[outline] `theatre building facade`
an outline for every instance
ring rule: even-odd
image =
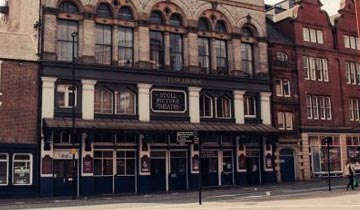
[[[277,129],[271,127],[270,84],[267,62],[267,44],[263,1],[238,0],[213,2],[204,0],[190,1],[135,1],[127,0],[103,1],[47,1],[43,4],[42,73],[42,95],[41,114],[42,122],[40,196],[71,196],[75,182],[78,195],[140,193],[196,189],[201,179],[203,186],[252,185],[276,182]],[[72,116],[75,116],[75,135],[72,139]],[[75,173],[72,163],[74,156],[76,164]],[[72,69],[76,79],[72,82]]]

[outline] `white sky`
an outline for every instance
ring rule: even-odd
[[[321,1],[323,4],[323,9],[327,11],[330,14],[328,15],[332,15],[336,13],[340,6],[340,0],[321,0]],[[271,4],[276,3],[282,0],[265,0],[265,3]]]

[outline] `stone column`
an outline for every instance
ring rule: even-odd
[[[230,51],[233,55],[233,60],[234,70],[242,70],[241,55],[241,41],[238,39],[233,39],[232,42],[232,51]]]
[[[303,163],[303,176],[304,180],[308,180],[311,178],[310,161],[309,146],[310,148],[309,142],[309,138],[308,133],[302,133],[301,136],[302,141],[302,145]]]
[[[198,54],[198,37],[196,33],[192,33],[190,31],[188,34],[188,54],[187,59],[188,57],[188,63],[190,68],[198,67],[199,63]]]
[[[244,124],[245,122],[244,105],[244,96],[246,91],[236,90],[233,91],[234,101],[234,112],[235,122],[238,124]]]
[[[97,81],[93,80],[81,80],[82,86],[82,119],[89,120],[93,120],[94,118],[94,88]]]
[[[150,120],[150,88],[153,86],[150,84],[139,83],[138,86],[138,108],[139,120],[143,122],[149,122]]]
[[[57,79],[58,78],[48,77],[43,77],[41,78],[42,82],[42,115],[41,119],[48,118],[54,118],[54,111],[55,103],[54,105],[55,97],[55,83]],[[52,163],[53,155],[53,149],[52,145],[45,149],[45,138],[52,138],[48,136],[46,136],[43,132],[41,135],[43,140],[41,142],[41,158],[40,163],[41,165],[41,169],[43,164],[51,168],[46,170],[45,171],[41,170],[40,174],[41,177],[51,177],[53,176],[52,172],[52,165],[48,163]],[[52,140],[50,140],[47,142],[49,145]],[[46,134],[47,135],[51,135],[51,132],[50,132]],[[42,127],[43,129],[43,124]],[[41,182],[40,185],[42,184]]]
[[[136,36],[137,41],[135,43],[137,42],[139,47],[135,48],[135,49],[137,52],[139,60],[139,68],[149,68],[150,54],[150,45],[149,38],[150,34],[149,32],[149,28],[144,26],[139,26],[138,29],[137,38]]]
[[[79,40],[79,58],[80,56],[82,62],[87,63],[95,63],[95,42],[96,28],[94,20],[90,20],[86,19],[82,21],[82,27],[80,27]]]
[[[118,25],[117,27],[116,25],[112,27],[112,63],[117,65],[119,62],[119,53],[118,49],[119,39],[119,34],[118,30],[119,32]]]
[[[171,68],[171,64],[170,47],[170,33],[168,32],[164,32],[164,48],[165,46],[164,50],[165,62],[165,66],[163,66],[167,69],[173,70]]]
[[[261,92],[260,96],[261,98],[261,117],[263,121],[263,124],[270,125],[271,125],[271,105],[270,100],[271,102],[270,96],[271,98],[271,93],[269,92]]]
[[[188,88],[189,94],[189,110],[190,122],[193,123],[200,123],[200,94],[201,88],[195,87],[190,87]]]
[[[44,58],[48,60],[56,60],[56,50],[57,30],[57,19],[56,15],[49,14],[45,14],[44,17],[44,25],[45,29],[44,30],[45,32],[43,36],[44,42],[43,50],[44,52]]]
[[[55,83],[57,79],[58,78],[48,77],[42,77],[42,102],[42,118],[54,118],[54,109],[55,103],[54,105],[55,99]]]

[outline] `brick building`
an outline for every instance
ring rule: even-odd
[[[327,159],[325,137],[333,137],[330,153],[331,167],[331,175],[336,176],[341,176],[345,162],[349,159],[359,162],[359,105],[359,84],[358,80],[360,73],[359,56],[360,44],[356,29],[356,22],[354,0],[341,0],[341,8],[338,15],[330,17],[326,12],[321,10],[321,3],[317,0],[302,0],[296,2],[290,9],[269,12],[273,27],[292,41],[296,61],[296,65],[299,107],[298,106],[301,138],[298,154],[300,161],[301,179],[308,179],[318,177],[327,176]],[[282,77],[286,70],[279,72],[274,69],[273,78]],[[279,120],[275,118],[275,124],[280,125]]]
[[[26,0],[10,1],[1,0],[0,3],[0,196],[5,195],[33,195],[37,193],[38,181],[38,138],[37,134],[38,116],[38,100],[39,80],[37,58],[37,29],[33,29],[39,17],[38,15],[39,2]]]
[[[267,59],[267,38],[263,0],[235,0],[231,1],[189,0],[162,1],[158,0],[119,0],[109,1],[61,0],[57,1],[43,1],[42,76],[42,103],[41,117],[43,124],[42,131],[40,193],[45,196],[70,195],[76,181],[78,195],[184,190],[197,188],[200,179],[205,186],[241,185],[269,183],[275,181],[275,156],[277,152],[277,130],[271,126],[271,110],[270,103],[271,91]],[[76,137],[71,140],[72,124],[72,107],[75,106],[76,128]],[[77,167],[74,178],[71,149],[75,147]],[[74,44],[76,63],[72,63],[72,52]],[[72,69],[75,69],[75,83],[72,82]],[[193,144],[184,144],[190,140]]]
[[[277,174],[277,181],[290,181],[301,180],[303,179],[302,160],[300,142],[301,142],[299,128],[299,106],[298,85],[295,49],[293,42],[276,29],[274,23],[268,19],[267,23],[269,60],[269,69],[271,73],[272,83],[272,103],[273,123],[279,130],[279,146],[278,150],[279,154],[279,158],[276,164],[280,173]]]

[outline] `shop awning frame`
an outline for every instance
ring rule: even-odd
[[[81,130],[104,130],[135,131],[186,131],[209,132],[228,132],[241,133],[239,132],[248,133],[278,133],[278,130],[270,125],[266,125],[258,123],[256,124],[240,124],[225,122],[211,122],[191,123],[187,121],[158,121],[142,122],[138,120],[128,119],[97,119],[91,120],[75,119],[75,125],[76,129]],[[44,125],[46,128],[59,129],[70,129],[72,126],[72,122],[71,118],[55,118],[53,119],[44,119]]]

